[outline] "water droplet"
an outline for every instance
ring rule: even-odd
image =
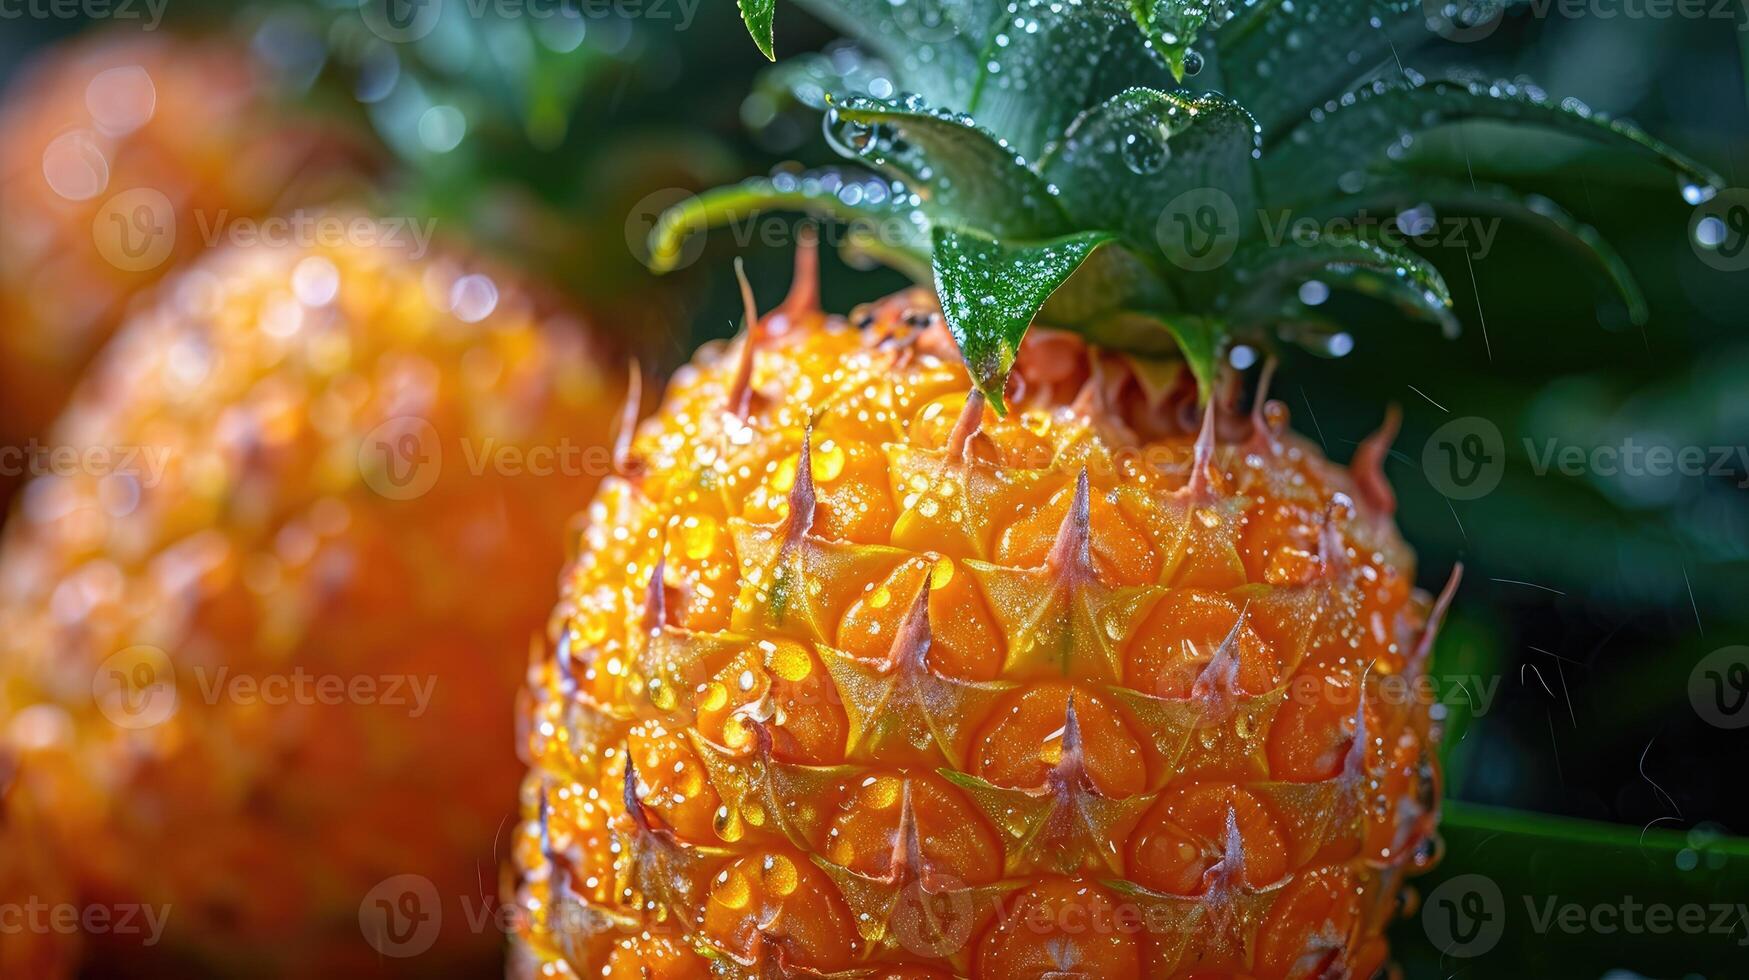
[[[1718,194],[1718,189],[1708,184],[1697,184],[1692,182],[1684,181],[1680,185],[1680,190],[1683,200],[1690,205],[1700,205],[1710,201]]]

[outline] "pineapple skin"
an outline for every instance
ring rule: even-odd
[[[217,36],[206,38],[120,31],[99,33],[54,48],[12,80],[0,116],[0,440],[17,445],[38,436],[62,409],[84,366],[123,320],[132,298],[207,246],[209,231],[228,220],[258,218],[296,199],[315,199],[366,166],[365,153],[336,129],[301,120],[275,104],[268,81],[240,41]],[[115,196],[138,189],[157,191],[170,204],[168,217],[175,221],[172,243],[155,264],[156,251],[144,250],[137,261],[113,250],[115,228],[104,208]]]
[[[548,614],[569,521],[598,483],[625,385],[586,324],[495,270],[454,254],[417,258],[390,246],[230,247],[167,282],[160,303],[129,323],[105,351],[52,436],[59,445],[140,449],[137,464],[37,478],[22,492],[0,548],[0,763],[10,759],[15,795],[82,902],[171,905],[168,933],[155,949],[125,935],[87,937],[88,969],[229,976],[414,975],[501,963],[502,931],[470,922],[463,901],[490,908],[498,877],[495,850],[521,770],[507,736],[522,668]],[[442,932],[407,959],[378,954],[360,925],[367,896],[380,881],[409,873],[427,878],[441,903]],[[575,448],[575,462],[545,464],[539,450]],[[146,698],[162,685],[175,689],[172,711]],[[115,684],[144,663],[147,677]]]
[[[531,669],[523,747],[529,759],[517,844],[519,933],[510,974],[521,977],[1370,977],[1383,967],[1403,879],[1436,857],[1437,731],[1427,703],[1382,688],[1423,675],[1435,606],[1413,586],[1413,557],[1396,533],[1382,476],[1340,469],[1286,427],[1281,404],[1209,419],[1199,468],[1194,388],[1182,373],[1164,397],[1071,335],[1031,330],[1010,383],[1010,415],[964,413],[970,382],[931,295],[915,289],[855,312],[849,325],[792,300],[730,345],[709,345],[680,373],[633,445],[639,472],[602,485],[550,627],[550,653]],[[797,477],[805,445],[811,481]]]

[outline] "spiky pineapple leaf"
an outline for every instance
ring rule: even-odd
[[[1455,210],[1466,214],[1495,216],[1529,226],[1548,236],[1596,267],[1599,274],[1611,285],[1627,310],[1631,323],[1644,323],[1649,313],[1645,297],[1624,259],[1598,230],[1583,222],[1553,200],[1495,183],[1462,181],[1419,175],[1412,177],[1375,179],[1355,194],[1330,202],[1329,206],[1312,208],[1312,213],[1319,216],[1352,215],[1362,212],[1399,212],[1425,204],[1439,210]]]
[[[1197,56],[1190,51],[1200,35],[1211,23],[1218,25],[1230,17],[1230,8],[1226,0],[1127,0],[1134,22],[1162,53],[1171,66],[1176,77],[1181,81],[1186,73],[1188,60]]]
[[[1392,304],[1410,316],[1435,323],[1449,334],[1458,330],[1448,286],[1435,268],[1421,257],[1393,244],[1350,235],[1324,232],[1297,233],[1278,244],[1262,243],[1243,249],[1234,258],[1233,275],[1243,298],[1231,316],[1239,323],[1265,323],[1280,316],[1293,291],[1309,280],[1317,279],[1337,288],[1346,288]]]
[[[972,84],[982,73],[982,53],[997,11],[987,0],[915,0],[898,4],[885,0],[797,0],[799,6],[891,65],[905,90],[916,93],[933,104],[969,106]]]
[[[985,127],[1002,136],[1019,153],[1029,158],[1039,156],[1050,142],[1057,139],[1081,111],[1130,87],[1176,88],[1177,76],[1158,45],[1152,43],[1116,5],[1043,3],[1027,9],[1021,29],[1008,20],[1000,26],[966,108]],[[1050,64],[1050,84],[1012,84],[1008,80],[1027,76]]]
[[[743,20],[757,47],[767,59],[775,61],[774,38],[774,21],[776,0],[737,0]]]
[[[1286,124],[1301,118],[1308,109],[1340,94],[1342,88],[1381,69],[1395,73],[1397,60],[1409,50],[1439,38],[1426,24],[1427,14],[1421,0],[1259,0],[1238,12],[1213,38],[1222,88],[1255,115],[1272,144]]]
[[[1596,114],[1576,102],[1550,103],[1540,89],[1511,82],[1485,84],[1480,82],[1411,80],[1407,81],[1378,81],[1339,98],[1335,110],[1316,109],[1302,126],[1306,135],[1287,141],[1265,156],[1261,169],[1270,206],[1295,206],[1308,194],[1322,195],[1346,173],[1364,172],[1385,162],[1388,148],[1422,132],[1447,124],[1476,121],[1524,124],[1648,154],[1676,173],[1686,185],[1719,190],[1725,182],[1714,172],[1635,127]]]
[[[1055,237],[1071,230],[1068,216],[1044,180],[988,132],[955,115],[864,98],[851,98],[833,109],[831,122],[845,151],[911,185],[923,199],[922,209],[931,214],[976,227],[1000,238],[1035,239]]]
[[[932,235],[935,282],[943,313],[976,384],[999,414],[1006,414],[1005,387],[1021,341],[1043,304],[1097,248],[1117,238],[1110,232],[1090,231],[1042,242],[1009,246],[977,231],[937,226]]]
[[[1221,194],[1241,219],[1241,225],[1227,231],[1236,237],[1245,231],[1244,221],[1255,214],[1257,198],[1253,174],[1256,124],[1248,112],[1222,95],[1189,97],[1143,88],[1131,88],[1080,114],[1040,163],[1043,175],[1061,190],[1060,198],[1079,226],[1121,229],[1132,244],[1164,256],[1158,237],[1158,221],[1170,202],[1187,194]]]
[[[677,203],[661,214],[651,232],[649,265],[658,273],[675,269],[682,258],[687,239],[694,233],[751,219],[770,210],[799,211],[845,223],[873,238],[889,262],[920,279],[926,279],[929,268],[928,219],[878,178],[827,171],[797,175],[789,174],[748,180],[736,185],[716,188]]]

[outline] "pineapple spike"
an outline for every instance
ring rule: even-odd
[[[1261,446],[1273,454],[1279,452],[1279,445],[1274,432],[1269,425],[1265,413],[1267,408],[1269,391],[1278,363],[1277,359],[1272,356],[1266,359],[1260,375],[1257,390],[1250,414],[1252,429],[1252,442],[1254,446]]]
[[[889,653],[888,662],[894,667],[909,667],[919,671],[927,669],[927,654],[933,642],[928,606],[931,589],[926,577],[915,601],[896,631],[893,643]]]
[[[1192,470],[1187,489],[1192,499],[1200,499],[1208,490],[1216,443],[1216,425],[1217,399],[1210,398],[1206,407],[1201,428],[1194,445]]]
[[[964,461],[972,438],[976,436],[981,429],[982,418],[986,400],[981,391],[973,388],[969,394],[961,414],[949,436],[947,444],[947,454],[950,459]]]
[[[1366,700],[1365,675],[1372,669],[1370,664],[1359,680],[1354,735],[1344,759],[1343,770],[1338,778],[1343,785],[1351,787],[1358,784],[1365,775],[1365,763],[1367,743],[1369,738],[1366,722],[1365,704]]]
[[[1350,469],[1360,496],[1365,503],[1379,515],[1392,517],[1396,509],[1396,496],[1383,471],[1383,465],[1389,454],[1391,444],[1400,428],[1401,412],[1396,404],[1388,406],[1384,420],[1379,429],[1362,442],[1351,463]]]
[[[1336,522],[1339,503],[1332,501],[1326,509],[1320,526],[1318,557],[1326,575],[1337,574],[1348,568],[1348,558],[1346,548]]]
[[[818,234],[815,224],[806,221],[800,228],[791,287],[788,294],[778,310],[787,327],[792,327],[821,310],[819,281]]]
[[[576,692],[577,687],[572,665],[570,634],[567,633],[561,637],[554,650],[555,669],[559,679],[560,692],[568,697]]]
[[[811,466],[811,448],[812,424],[804,430],[804,438],[799,452],[796,472],[788,498],[789,509],[787,523],[788,547],[798,545],[803,537],[812,530],[817,511],[817,496]]]
[[[640,831],[648,833],[653,829],[637,793],[638,775],[634,761],[628,751],[625,755],[624,774],[624,782],[622,801],[625,811],[632,819]]]
[[[632,478],[642,469],[632,452],[632,444],[641,411],[643,377],[639,361],[635,357],[629,362],[626,400],[621,409],[618,432],[616,433],[612,458],[615,471],[622,477]]]
[[[1067,703],[1061,738],[1060,756],[1057,764],[1047,778],[1047,785],[1052,785],[1059,794],[1069,792],[1090,781],[1085,768],[1083,740],[1075,705],[1075,693],[1071,691]]]
[[[913,879],[921,880],[924,867],[924,860],[912,797],[911,781],[907,779],[902,786],[899,820],[887,876],[888,883],[898,884]]]
[[[1216,648],[1192,687],[1192,697],[1202,702],[1211,713],[1223,716],[1228,713],[1240,692],[1238,684],[1240,637],[1248,616],[1249,601],[1242,608],[1229,632]]]
[[[752,288],[744,270],[744,264],[738,256],[733,264],[743,301],[744,313],[744,337],[728,399],[728,410],[744,421],[750,414],[752,406],[752,371],[759,325],[759,318]]]
[[[1464,566],[1460,561],[1454,565],[1446,583],[1439,594],[1429,614],[1427,622],[1410,660],[1411,665],[1424,671],[1429,660],[1434,642],[1452,603],[1462,578]]]
[[[1205,885],[1205,903],[1210,902],[1223,908],[1223,915],[1230,914],[1228,904],[1243,885],[1245,870],[1245,855],[1235,807],[1229,803],[1225,824],[1221,859],[1209,867],[1204,873]]]
[[[1046,562],[1047,567],[1059,573],[1078,578],[1092,578],[1090,500],[1090,485],[1087,471],[1084,466],[1077,477],[1075,495],[1062,523]]]
[[[654,634],[668,624],[665,588],[665,570],[666,554],[661,554],[658,558],[651,573],[646,589],[643,625],[647,633]]]

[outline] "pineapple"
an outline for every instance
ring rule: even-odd
[[[814,0],[804,4],[863,45],[778,70],[799,101],[825,109],[833,148],[872,171],[786,172],[702,196],[665,216],[651,243],[659,265],[691,230],[776,206],[850,221],[849,246],[915,275],[921,285],[837,319],[820,311],[807,248],[789,300],[762,317],[748,295],[744,332],[683,367],[631,446],[632,470],[601,487],[528,686],[512,974],[549,977],[1372,977],[1389,963],[1384,930],[1406,905],[1404,880],[1438,859],[1439,721],[1417,691],[1458,575],[1435,598],[1420,590],[1383,470],[1396,415],[1341,468],[1287,428],[1287,409],[1267,398],[1268,367],[1248,407],[1236,349],[1330,337],[1320,286],[1348,287],[1452,327],[1451,297],[1433,264],[1380,235],[1332,231],[1269,241],[1260,215],[1344,214],[1385,204],[1483,209],[1526,219],[1586,248],[1643,316],[1632,282],[1595,234],[1552,203],[1486,184],[1407,175],[1415,134],[1445,122],[1484,118],[1640,147],[1677,170],[1692,201],[1720,185],[1717,176],[1641,134],[1523,84],[1434,81],[1398,68],[1391,49],[1423,29],[1419,4],[1196,5],[974,0],[931,7]],[[771,3],[746,3],[749,24],[768,42]]]
[[[206,245],[203,230],[232,219],[258,217],[346,171],[362,159],[333,129],[320,130],[272,107],[266,79],[242,47],[228,40],[108,32],[57,49],[16,79],[0,115],[0,416],[0,440],[16,445],[39,436],[64,403],[85,364],[119,323],[131,298]]]
[[[87,936],[92,970],[195,964],[217,975],[354,975],[401,965],[365,927],[373,888],[400,875],[424,876],[444,925],[424,963],[493,964],[503,938],[491,927],[472,928],[463,902],[488,905],[495,842],[519,773],[507,736],[522,656],[548,609],[565,527],[607,465],[623,382],[583,324],[513,279],[458,255],[421,256],[389,245],[227,247],[166,282],[158,303],[127,324],[101,357],[53,434],[57,444],[138,455],[33,481],[22,493],[0,552],[0,760],[32,826],[32,847],[47,848],[82,902],[167,904],[174,910],[162,945],[143,949],[138,936]],[[358,227],[352,215],[334,214],[335,227]]]

